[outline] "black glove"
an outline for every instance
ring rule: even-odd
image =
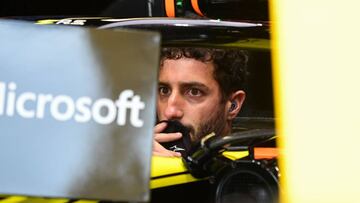
[[[167,126],[164,131],[161,132],[164,133],[173,133],[178,132],[182,133],[182,137],[179,139],[174,141],[161,143],[166,149],[177,152],[181,153],[182,157],[187,156],[187,155],[190,150],[192,145],[191,144],[190,134],[190,130],[179,122],[180,121],[174,120],[163,120],[165,121],[161,121],[158,123],[166,122]]]

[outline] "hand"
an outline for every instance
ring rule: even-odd
[[[181,153],[168,150],[161,145],[160,142],[168,142],[176,140],[181,138],[182,136],[182,134],[178,132],[176,133],[160,133],[166,128],[167,124],[166,122],[164,122],[157,124],[154,128],[154,132],[153,151],[153,155],[171,157],[181,157]]]

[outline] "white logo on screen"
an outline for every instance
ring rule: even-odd
[[[8,83],[0,82],[0,116],[13,116],[16,114],[23,118],[34,119],[44,119],[46,110],[49,110],[50,115],[56,120],[61,121],[67,121],[71,119],[80,123],[85,123],[90,121],[91,119],[97,123],[105,125],[115,122],[118,126],[123,126],[127,124],[127,110],[129,110],[129,123],[135,127],[142,127],[144,123],[140,118],[140,111],[145,108],[145,103],[141,101],[140,95],[134,95],[134,91],[127,89],[122,91],[119,95],[118,99],[114,101],[108,98],[101,98],[93,101],[91,98],[86,96],[77,98],[76,100],[67,95],[59,95],[45,94],[41,93],[37,94],[29,91],[18,94],[16,92],[17,84],[13,82]],[[32,105],[35,108],[28,108]],[[104,109],[106,113],[104,114]]]

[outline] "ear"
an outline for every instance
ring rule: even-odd
[[[239,90],[231,94],[227,102],[226,103],[226,107],[228,111],[227,118],[229,120],[233,120],[240,111],[243,103],[245,99],[245,92],[241,90]]]

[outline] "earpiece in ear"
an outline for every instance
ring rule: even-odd
[[[234,100],[233,102],[232,100],[231,105],[229,109],[229,112],[233,111],[237,108],[237,104]]]

